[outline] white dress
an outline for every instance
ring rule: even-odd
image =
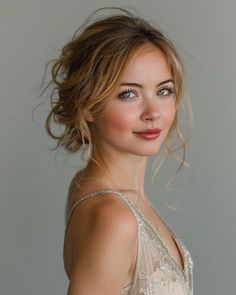
[[[178,246],[184,262],[184,271],[182,268],[170,252],[166,244],[161,237],[156,227],[148,220],[145,217],[141,210],[122,192],[112,189],[101,189],[103,190],[96,191],[82,197],[79,201],[75,203],[68,216],[67,225],[74,210],[79,204],[87,199],[105,194],[106,193],[114,193],[114,197],[117,196],[121,198],[128,206],[134,214],[136,218],[138,226],[137,256],[135,269],[132,283],[122,288],[122,295],[193,295],[192,276],[192,270],[193,264],[190,254],[182,243],[175,235],[166,223],[165,223],[171,233],[173,238]],[[152,206],[154,210],[156,210],[154,206]]]

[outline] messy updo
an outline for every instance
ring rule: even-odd
[[[63,147],[70,153],[76,152],[85,147],[88,153],[87,159],[91,158],[102,167],[101,158],[99,162],[94,159],[94,151],[99,148],[96,145],[96,137],[94,133],[93,123],[86,121],[86,114],[90,111],[95,119],[101,116],[106,106],[119,84],[120,80],[130,61],[140,47],[149,42],[158,47],[164,54],[171,71],[172,77],[174,81],[176,97],[176,115],[168,134],[163,144],[166,148],[166,155],[172,154],[179,149],[183,151],[179,169],[183,166],[185,158],[185,149],[186,141],[182,133],[178,119],[178,110],[181,100],[186,106],[187,100],[183,101],[184,87],[183,77],[184,73],[182,62],[172,42],[165,37],[159,30],[149,24],[148,22],[127,10],[115,8],[119,12],[108,17],[104,17],[92,22],[90,20],[75,33],[72,39],[62,48],[61,55],[51,63],[51,82],[54,87],[51,96],[51,110],[46,120],[46,129],[49,135],[58,141],[56,148]],[[58,135],[54,134],[51,127],[54,122],[64,126],[63,131]],[[180,144],[171,149],[170,140],[175,130]]]

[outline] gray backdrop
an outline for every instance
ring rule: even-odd
[[[53,141],[48,138],[42,126],[46,114],[47,106],[39,109],[35,115],[37,124],[33,122],[31,115],[33,107],[38,103],[48,101],[46,96],[39,98],[39,86],[45,62],[54,57],[79,25],[96,8],[108,5],[127,7],[134,6],[148,19],[155,20],[156,24],[173,40],[179,49],[187,67],[188,86],[195,116],[195,126],[191,140],[188,146],[187,160],[192,169],[193,177],[190,183],[189,170],[185,169],[184,176],[175,181],[180,191],[166,191],[157,184],[151,188],[149,172],[146,186],[151,198],[190,250],[194,260],[194,290],[196,295],[235,294],[236,242],[235,194],[236,190],[235,170],[236,162],[235,114],[236,110],[236,48],[235,33],[236,23],[235,12],[236,6],[235,1],[203,0],[110,1],[72,0],[22,0],[14,1],[0,0],[0,93],[1,97],[0,118],[0,155],[1,159],[0,182],[1,197],[0,218],[1,241],[0,246],[0,295],[38,295],[65,294],[68,282],[63,270],[62,253],[64,222],[64,208],[68,185],[78,163],[77,157],[68,158],[62,151],[55,160],[55,153],[48,149],[53,146]],[[159,177],[162,186],[167,182],[176,166],[174,161],[168,160]],[[161,193],[161,200],[154,199],[157,193]],[[167,208],[166,203],[174,206],[175,210]]]

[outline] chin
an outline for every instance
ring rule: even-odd
[[[158,147],[158,148],[146,150],[146,151],[143,150],[139,152],[137,152],[134,154],[141,156],[152,156],[157,154],[160,149],[160,147]]]

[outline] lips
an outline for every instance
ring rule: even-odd
[[[157,128],[153,129],[155,128],[151,129],[146,129],[138,132],[134,132],[134,133],[139,134],[157,134],[161,132],[161,129]]]

